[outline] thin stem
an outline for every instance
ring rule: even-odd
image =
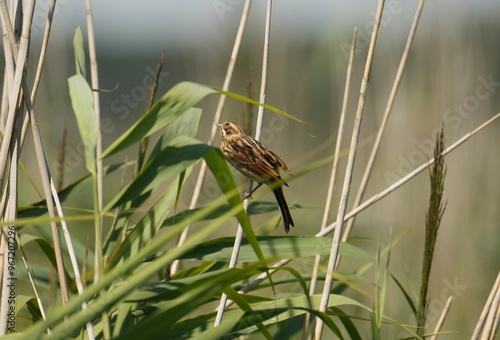
[[[64,215],[60,201],[56,198],[55,203],[58,214],[61,218],[61,224],[64,238],[66,243],[71,265],[75,276],[75,282],[79,295],[83,294],[84,290],[83,283],[80,275],[78,263],[76,256],[75,250],[74,250],[70,233],[68,227],[64,218]],[[87,332],[89,339],[95,339],[93,328],[90,322],[86,324]],[[52,193],[54,197],[58,197],[57,190],[52,179],[51,183],[51,187]],[[86,302],[82,302],[82,308],[84,311],[88,307]]]
[[[380,126],[363,176],[354,202],[353,207],[357,207],[363,198],[367,185],[373,169],[373,165],[377,156],[382,138],[395,100],[406,64],[406,63],[416,32],[425,1],[426,0],[420,0],[414,18],[401,59],[396,75],[391,91],[385,110],[383,118]],[[347,225],[343,233],[342,240],[344,242],[348,239],[354,223],[355,221],[355,217],[348,221]]]
[[[482,331],[482,340],[487,338],[493,340],[495,336],[498,325],[498,321],[500,313],[500,288],[497,287],[496,293],[492,302],[484,327]]]
[[[250,10],[251,0],[246,0],[243,10],[242,15],[230,58],[228,67],[223,85],[222,90],[228,91],[240,47]],[[198,202],[207,169],[206,163],[202,162],[189,207],[189,209],[194,209]],[[226,97],[223,94],[219,99],[212,126],[210,138],[207,144],[212,145],[214,141],[217,131],[215,124],[219,122],[221,117],[225,102]],[[189,234],[190,226],[187,226],[179,238],[178,247],[185,243]],[[172,275],[176,273],[179,268],[179,260],[175,260],[172,265],[171,270]]]
[[[271,20],[272,0],[268,0],[268,4],[266,14],[265,30],[264,37],[263,60],[261,79],[260,93],[259,100],[261,103],[265,103],[266,97],[267,79],[269,59],[269,52],[270,30]],[[258,107],[257,117],[255,137],[256,140],[260,140],[262,129],[264,110],[263,105]]]
[[[485,304],[475,328],[474,332],[471,338],[471,340],[475,340],[479,339],[479,336],[486,320],[489,311],[490,311],[493,300],[498,289],[499,291],[500,289],[500,271],[497,276],[496,280]]]
[[[26,44],[20,48],[15,38],[14,33],[5,0],[0,0],[0,10],[2,26],[2,29],[4,33],[4,48],[6,51],[6,65],[19,65],[19,67],[13,66],[14,74],[13,80],[9,82],[9,108],[4,130],[4,134],[0,150],[0,189],[3,185],[4,176],[7,166],[7,157],[12,136],[18,106],[18,102],[21,86],[21,82],[23,75],[28,52],[28,44]],[[8,53],[7,49],[11,50],[11,53]],[[11,62],[15,59],[15,63]],[[30,2],[32,6],[34,3]]]
[[[16,309],[15,302],[8,298],[13,289],[14,297],[16,294],[15,273],[17,241],[17,230],[15,225],[10,225],[3,228],[0,249],[2,255],[1,278],[0,323],[0,335],[5,335],[7,332],[7,324],[8,317],[12,308]],[[21,112],[15,123],[12,138],[9,142],[9,162],[10,166],[9,173],[9,179],[2,198],[1,211],[2,219],[14,221],[17,217],[18,187],[18,177],[20,133],[22,116],[22,105],[16,105],[17,112]],[[15,324],[8,328],[15,333]],[[10,64],[12,71],[16,65]],[[18,12],[21,17],[22,13]]]
[[[52,178],[49,170],[37,124],[34,110],[31,106],[31,102],[25,97],[29,112],[37,160],[47,204],[48,213],[51,218],[56,217],[54,202],[50,187],[50,183]],[[53,239],[53,243],[56,260],[60,286],[61,286],[61,292],[63,299],[63,303],[67,303],[69,299],[69,292],[66,278],[59,233],[59,230],[55,221],[51,219],[51,228]],[[23,82],[23,88],[26,88],[25,92],[28,93],[27,83]]]
[[[379,30],[385,0],[380,0],[378,6],[366,63],[360,91],[360,95],[357,108],[347,165],[340,205],[337,217],[337,227],[335,230],[326,274],[322,296],[319,308],[319,312],[325,312],[328,304],[333,283],[333,272],[336,268],[339,247],[340,245],[342,228],[347,207],[347,203],[349,196],[352,177],[352,173],[354,169],[355,159],[365,101],[366,97],[366,91],[370,77],[371,68]],[[315,335],[316,339],[321,339],[324,324],[323,320],[317,316],[316,320]]]
[[[45,58],[52,25],[53,17],[55,9],[56,0],[52,0],[49,6],[46,25],[42,42],[40,54],[38,62],[37,71],[36,69],[35,77],[31,94],[31,99],[34,104],[35,100],[43,69],[45,62]]]
[[[90,0],[85,0],[86,12],[86,16],[88,39],[89,54],[91,81],[91,85],[93,89],[93,100],[95,117],[97,130],[95,174],[92,174],[93,180],[93,185],[95,224],[95,243],[94,282],[98,282],[102,274],[104,265],[103,262],[102,241],[103,233],[102,228],[103,220],[100,214],[103,207],[103,162],[101,158],[102,150],[102,136],[100,124],[101,120],[100,115],[100,106],[99,85],[98,66],[96,52],[92,10]],[[108,314],[105,311],[102,315],[103,325],[103,335],[105,339],[111,339],[111,334]]]
[[[96,91],[99,87],[98,69],[95,44],[95,39],[92,14],[92,10],[90,0],[85,0],[86,9],[86,13],[88,40],[91,80],[91,84],[93,91],[94,108],[96,123],[98,129],[97,133],[96,154],[96,185],[97,185],[95,194],[97,199],[96,206],[96,216],[101,215],[98,213],[102,210],[103,204],[102,159],[101,161],[102,146],[100,126],[100,101],[99,92]],[[96,220],[96,235],[95,254],[96,252],[95,276],[94,280],[98,281],[102,268],[102,241],[102,220],[99,216]]]
[[[26,255],[22,246],[21,245],[19,249],[20,249],[22,253],[21,257],[23,261],[23,263],[26,269],[35,297],[43,320],[46,320],[46,316],[42,301],[40,296],[36,287],[34,275],[32,275],[32,269],[30,268],[26,259]],[[47,329],[47,333],[50,335],[51,333],[50,329]],[[19,246],[20,245],[20,241],[18,241]]]
[[[354,27],[349,59],[347,68],[342,107],[340,117],[336,143],[335,144],[334,156],[325,206],[323,217],[321,224],[321,230],[326,228],[331,209],[336,180],[336,176],[341,144],[344,128],[344,124],[348,102],[349,96],[349,91],[352,73],[352,68],[354,61],[355,51],[358,32],[358,28]],[[309,295],[313,295],[315,291],[318,278],[319,268],[321,259],[321,255],[316,255],[309,289]],[[311,314],[307,314],[306,317],[304,330],[304,334],[306,334]],[[311,338],[312,334],[308,337]]]
[[[240,248],[243,235],[243,230],[241,226],[242,225],[238,225],[237,233],[236,234],[230,261],[229,268],[233,268],[236,266]],[[220,302],[217,310],[216,319],[215,317],[214,327],[219,326],[222,321],[223,316],[227,302],[228,298],[227,294],[223,293],[221,296]],[[248,200],[244,200],[244,207],[246,211],[248,204]]]
[[[80,294],[84,293],[83,292],[82,284],[75,252],[72,243],[68,228],[64,220],[64,215],[56,188],[54,186],[53,179],[50,177],[50,184],[55,206],[57,207],[58,214],[62,221],[63,231],[74,274],[78,292]],[[31,92],[31,102],[34,103],[42,73],[51,30],[54,11],[55,10],[56,0],[52,0],[49,6],[47,22],[46,25],[36,72],[34,82],[33,88]],[[23,124],[21,135],[21,146],[22,146],[29,122],[29,117],[27,114]],[[87,332],[90,339],[94,338],[92,323],[87,323]],[[87,308],[86,304],[82,304],[83,309]],[[45,165],[48,169],[48,164]]]
[[[355,53],[357,36],[358,34],[358,29],[356,26],[354,29],[351,46],[349,60],[346,72],[346,77],[342,107],[339,122],[339,126],[335,146],[334,157],[328,190],[327,194],[325,207],[323,217],[321,224],[321,229],[323,229],[327,226],[335,187],[337,170],[341,144],[344,128],[344,124],[346,113],[349,97],[349,92]]]
[[[432,340],[437,340],[438,335],[437,335],[441,330],[445,320],[451,307],[451,305],[453,301],[453,296],[450,296],[447,301],[441,313],[437,323],[433,332],[434,335],[429,339]]]
[[[35,75],[33,87],[31,93],[31,101],[34,105],[38,89],[38,86],[40,82],[43,69],[45,62],[45,58],[52,25],[53,16],[56,4],[56,0],[52,0],[48,12],[48,17],[45,29],[41,47],[40,56],[38,62],[37,69]],[[21,150],[24,143],[25,137],[29,124],[29,116],[26,114],[23,124],[21,135]],[[57,200],[59,198],[54,198]]]
[[[269,44],[270,32],[271,18],[272,0],[268,0],[268,4],[266,14],[266,20],[264,38],[263,63],[261,77],[260,102],[265,104],[267,82],[267,78],[269,59]],[[239,223],[230,261],[229,268],[233,268],[236,266],[243,235],[243,229]],[[228,299],[227,295],[223,292],[219,305],[214,326],[217,326],[221,323],[225,308]],[[263,106],[259,106],[256,128],[255,139],[259,140],[261,135],[263,120],[264,110]],[[252,182],[249,178],[248,183],[248,188],[247,192],[251,192]],[[247,210],[248,204],[248,200],[244,200],[244,209]]]
[[[15,105],[9,107],[9,110],[15,110],[13,114],[9,111],[8,121],[14,118],[17,105],[17,96],[19,93],[17,87],[18,76],[24,93],[31,93],[24,75],[24,68],[29,46],[29,35],[34,7],[34,1],[28,1],[24,11],[22,34],[20,40],[20,44],[15,43],[10,45],[13,59],[17,56],[14,80],[16,95],[14,99],[11,92],[10,104]],[[46,199],[49,216],[55,218],[55,211],[50,188],[50,171],[49,171],[35,117],[31,99],[27,96],[23,96],[30,119],[37,160],[44,191]],[[64,265],[57,225],[55,221],[51,219],[51,228],[53,239],[53,243],[60,284],[63,303],[66,303],[69,299],[69,292],[65,274]],[[0,1],[0,10],[3,18],[2,23],[3,26],[9,33],[12,29],[10,19],[6,13],[6,8],[5,1]],[[2,162],[2,153],[4,146],[9,144],[10,136],[8,140],[4,138],[0,152],[0,157],[1,175],[3,176],[5,169]],[[11,44],[14,40],[9,37]]]

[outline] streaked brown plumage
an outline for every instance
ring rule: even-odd
[[[245,192],[243,199],[247,198],[263,184],[271,186],[276,198],[283,220],[285,232],[288,233],[290,229],[290,225],[295,226],[282,190],[282,185],[289,186],[280,176],[280,168],[289,174],[291,174],[286,165],[277,155],[259,142],[251,137],[246,135],[242,129],[236,124],[232,122],[227,121],[216,124],[220,128],[221,134],[221,149],[227,161],[240,172],[259,184],[249,193]],[[273,187],[277,181],[280,185]]]

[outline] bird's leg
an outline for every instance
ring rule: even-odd
[[[244,200],[250,197],[252,193],[256,191],[260,186],[262,186],[263,183],[259,183],[250,193],[245,192],[243,195],[243,200]]]

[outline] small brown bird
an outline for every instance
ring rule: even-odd
[[[240,172],[259,184],[250,193],[244,192],[243,199],[247,198],[263,184],[271,186],[276,198],[283,220],[285,232],[288,233],[290,229],[290,225],[295,226],[282,190],[282,185],[289,186],[280,176],[280,168],[290,175],[291,173],[284,162],[273,152],[256,140],[251,137],[246,135],[242,129],[236,124],[226,120],[225,122],[216,124],[220,128],[221,134],[221,149],[227,161]],[[274,187],[276,182],[281,183]]]

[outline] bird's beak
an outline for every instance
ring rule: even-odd
[[[221,126],[222,128],[222,123],[216,123],[215,125],[220,128]]]

